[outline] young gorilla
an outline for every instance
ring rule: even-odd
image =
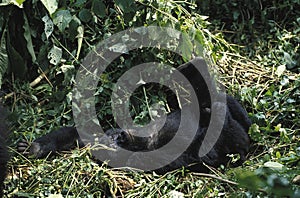
[[[250,141],[249,137],[247,133],[251,123],[244,108],[233,97],[217,92],[209,73],[206,67],[198,68],[199,65],[204,65],[204,60],[199,57],[177,68],[190,82],[196,94],[199,103],[200,115],[200,120],[196,120],[193,111],[185,113],[179,109],[174,111],[167,115],[165,123],[158,133],[146,133],[151,135],[147,137],[139,137],[134,135],[135,129],[124,130],[122,129],[111,129],[106,131],[106,135],[112,140],[110,146],[115,147],[121,147],[128,150],[135,151],[151,151],[160,148],[169,142],[177,133],[182,117],[188,118],[184,126],[184,131],[189,131],[195,125],[198,129],[194,138],[193,136],[191,143],[183,153],[169,164],[155,170],[158,173],[164,173],[184,166],[193,171],[202,172],[207,172],[207,165],[218,168],[221,164],[226,165],[231,161],[227,154],[239,154],[240,158],[233,166],[241,165],[245,160],[249,149]],[[70,149],[79,143],[79,147],[84,146],[75,127],[65,127],[50,133],[35,140],[31,145],[28,153],[39,158],[55,152]],[[212,114],[215,111],[214,125],[223,125],[219,139],[210,151],[203,157],[199,157],[199,151],[207,131]],[[138,155],[134,155],[128,156],[127,163],[130,164],[140,163]],[[28,145],[26,142],[20,142],[18,148],[20,152],[24,152]],[[211,98],[221,98],[221,96],[226,97],[226,102],[215,100]],[[188,141],[189,137],[181,136],[182,141]],[[162,155],[161,158],[167,157]],[[220,113],[225,111],[225,114]]]
[[[9,159],[9,156],[6,145],[6,138],[8,134],[8,129],[6,125],[6,110],[0,105],[0,145],[0,197],[4,196],[3,195],[3,183],[6,176],[7,168],[7,163]]]

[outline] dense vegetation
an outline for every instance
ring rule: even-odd
[[[135,0],[87,0],[55,1],[51,0],[28,1],[4,1],[0,5],[0,63],[2,100],[12,112],[10,116],[12,131],[10,149],[12,153],[12,158],[9,164],[9,173],[5,183],[5,192],[8,197],[55,197],[91,197],[95,196],[158,197],[207,197],[230,196],[234,197],[289,196],[299,197],[300,133],[300,75],[300,0],[281,1],[277,0],[242,1],[173,1],[155,0],[151,1]],[[249,158],[242,167],[232,169],[223,167],[208,174],[191,173],[183,169],[160,176],[155,174],[108,168],[104,165],[98,166],[90,155],[90,148],[77,150],[44,160],[28,159],[16,151],[16,143],[24,138],[30,141],[63,125],[73,125],[72,102],[72,90],[76,71],[85,56],[101,41],[120,31],[130,28],[151,25],[174,28],[188,35],[194,42],[187,39],[178,47],[185,58],[158,48],[143,48],[132,51],[128,54],[120,54],[119,59],[113,62],[101,77],[101,82],[97,90],[97,104],[98,118],[106,129],[114,125],[109,99],[115,80],[132,66],[145,62],[152,61],[167,63],[175,67],[181,64],[199,49],[195,43],[199,42],[203,47],[200,51],[215,65],[214,69],[219,75],[217,80],[225,86],[229,93],[237,97],[247,109],[254,124],[249,131],[253,144]],[[134,97],[139,104],[131,108],[136,122],[143,123],[148,121],[150,113],[149,103],[165,103],[164,92],[152,90],[153,87],[145,87],[136,91]],[[126,40],[113,50],[119,52],[120,47],[126,45]]]

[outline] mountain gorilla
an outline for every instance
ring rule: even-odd
[[[3,183],[6,176],[7,168],[7,163],[9,159],[9,156],[6,145],[6,138],[8,134],[8,129],[6,123],[6,111],[4,107],[0,105],[0,197],[4,196],[3,195]]]
[[[170,141],[175,136],[181,121],[181,117],[185,115],[188,119],[184,126],[184,131],[189,131],[195,125],[198,129],[195,136],[185,151],[176,159],[169,164],[155,170],[156,172],[161,174],[179,168],[183,166],[187,167],[192,171],[203,172],[207,172],[207,166],[217,167],[221,165],[226,165],[230,164],[234,166],[241,165],[245,160],[249,149],[250,141],[249,137],[247,133],[251,123],[244,108],[233,97],[217,91],[209,72],[203,59],[196,58],[191,61],[182,65],[177,68],[189,81],[196,94],[199,103],[200,115],[201,120],[196,120],[193,111],[185,113],[180,109],[175,110],[167,115],[163,127],[156,133],[150,132],[148,137],[140,137],[134,135],[135,129],[129,129],[125,130],[117,128],[108,130],[104,133],[110,138],[110,146],[117,148],[122,148],[133,151],[151,151],[160,148]],[[27,151],[28,143],[24,142],[20,142],[18,146],[19,151],[24,153],[33,155],[38,158],[48,155],[50,152],[54,153],[58,151],[68,150],[77,145],[84,146],[75,127],[64,127],[43,136],[35,140],[31,145],[29,151]],[[211,121],[214,114],[213,125],[221,125],[221,133],[216,143],[208,153],[204,157],[199,157],[199,151]],[[127,164],[144,163],[139,161],[139,157],[133,154],[127,158]],[[239,154],[239,160],[234,163],[230,162],[229,154]],[[217,99],[222,97],[226,98],[225,102]],[[190,137],[179,136],[183,140]],[[160,156],[162,159],[169,156]],[[149,163],[146,159],[145,163]]]

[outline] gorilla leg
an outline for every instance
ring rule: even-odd
[[[240,159],[235,163],[231,165],[236,166],[240,165],[246,160],[246,154],[248,153],[250,145],[250,139],[248,133],[247,134],[250,124],[247,129],[243,124],[249,121],[251,123],[249,120],[244,120],[242,116],[238,117],[240,118],[235,117],[237,114],[232,115],[232,110],[235,109],[239,112],[246,112],[241,106],[234,98],[230,97],[231,106],[229,106],[227,100],[227,104],[219,102],[213,103],[212,108],[213,111],[216,111],[217,118],[215,119],[216,121],[221,120],[224,115],[218,113],[226,111],[223,127],[219,138],[217,142],[211,152],[207,154],[208,158],[204,158],[204,161],[209,164],[213,164],[210,162],[213,162],[214,166],[222,164],[226,165],[230,159],[227,155],[230,154],[240,154]]]
[[[80,138],[76,128],[72,127],[63,127],[59,129],[51,132],[35,140],[30,146],[29,151],[27,151],[28,146],[28,142],[20,142],[18,145],[18,151],[22,153],[32,155],[37,158],[41,158],[46,156],[51,153],[53,154],[58,151],[64,151],[69,150],[77,146],[82,147],[84,146],[84,144]]]
[[[215,109],[216,113],[219,118],[213,119],[213,125],[216,124],[225,117],[225,122],[221,134],[217,143],[211,151],[204,158],[209,165],[218,166],[217,164],[222,164],[227,163],[229,159],[226,155],[231,153],[236,154],[236,153],[240,154],[240,160],[234,165],[241,165],[244,160],[245,162],[245,156],[248,152],[250,139],[247,133],[251,125],[251,121],[248,116],[247,113],[240,103],[233,97],[223,93],[218,93],[215,85],[210,75],[206,64],[202,58],[196,58],[191,61],[178,67],[178,70],[188,78],[197,95],[200,106],[200,115],[201,115],[199,123],[202,128],[208,127],[211,120],[211,110]],[[218,115],[221,110],[226,111],[226,115]],[[219,99],[226,97],[226,104]],[[204,137],[202,138],[195,142],[201,142]]]
[[[231,115],[233,119],[237,121],[244,129],[247,133],[252,123],[248,116],[246,111],[242,106],[236,99],[229,95],[226,95],[226,99],[227,105],[229,109]]]

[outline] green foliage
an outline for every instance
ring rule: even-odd
[[[104,167],[101,167],[97,164],[91,161],[88,150],[78,150],[67,156],[67,160],[52,159],[42,160],[37,160],[31,164],[31,166],[26,169],[15,169],[17,175],[22,175],[22,178],[16,177],[12,178],[7,185],[7,190],[10,194],[16,197],[30,197],[34,196],[45,197],[56,195],[60,197],[75,197],[79,196],[84,197],[101,197],[109,194],[115,190],[114,181],[109,170]],[[24,158],[13,158],[10,163],[17,164],[27,163]],[[64,175],[60,175],[60,170],[66,170]],[[79,189],[78,186],[82,186]]]
[[[3,77],[8,67],[8,57],[6,47],[6,38],[5,40],[6,31],[3,31],[2,34],[0,42],[0,88],[2,84],[2,75]]]
[[[69,23],[70,23],[72,19],[72,15],[70,14],[69,10],[60,10],[56,12],[55,13],[53,17],[53,23],[57,26],[60,31],[60,32],[64,32],[65,30],[69,25]],[[80,17],[82,12],[86,10],[82,9],[84,10],[79,13],[79,17]],[[82,19],[83,18],[84,20],[84,17],[80,18]]]
[[[282,175],[284,171],[281,171],[276,170],[269,168],[262,167],[257,169],[254,172],[250,171],[237,172],[234,174],[237,174],[237,178],[241,187],[247,187],[250,191],[254,192],[258,190],[263,192],[267,192],[268,194],[273,196],[276,197],[295,197],[299,196],[299,191],[295,190],[292,186],[288,179],[282,176]],[[253,195],[257,195],[259,193],[253,193]]]
[[[248,1],[238,1],[240,0],[228,1],[221,0],[211,1],[203,0],[205,1],[196,1],[199,6],[200,13],[205,13],[210,16],[211,21],[217,26],[222,27],[225,37],[234,43],[242,46],[240,49],[244,54],[253,60],[257,60],[267,66],[274,66],[285,65],[288,69],[299,72],[300,59],[299,55],[300,51],[299,45],[300,41],[300,17],[300,1],[296,0],[280,1],[276,0]]]
[[[57,9],[58,7],[58,4],[56,0],[41,0],[41,1],[51,16]]]
[[[8,94],[5,101],[12,111],[12,146],[13,156],[5,189],[9,197],[19,196],[28,197],[62,196],[77,197],[123,196],[132,197],[170,197],[174,196],[199,197],[213,197],[230,196],[235,197],[298,196],[300,187],[291,183],[294,176],[300,174],[298,169],[300,156],[299,138],[300,88],[299,75],[291,73],[287,70],[299,71],[299,0],[279,1],[197,1],[198,7],[189,1],[141,0],[124,0],[106,1],[102,0],[40,1],[29,1],[11,1],[0,4],[0,76],[7,72],[4,83],[5,91],[14,93]],[[72,112],[72,88],[76,72],[83,58],[102,40],[116,33],[129,28],[150,25],[170,27],[183,32],[183,42],[178,46],[184,57],[158,48],[141,48],[122,55],[109,66],[99,78],[99,84],[95,94],[99,121],[105,129],[115,126],[111,105],[111,93],[118,78],[134,65],[152,61],[177,66],[188,60],[195,54],[208,54],[211,62],[218,64],[214,69],[220,73],[219,81],[224,83],[227,89],[240,100],[247,109],[254,123],[249,132],[254,143],[248,160],[242,168],[232,169],[225,167],[212,171],[221,178],[214,179],[191,173],[183,169],[161,176],[134,171],[110,169],[96,165],[90,157],[89,149],[76,150],[69,154],[44,160],[27,159],[14,150],[16,142],[23,138],[30,141],[63,125],[73,125]],[[130,112],[136,124],[144,124],[169,109],[163,87],[151,86],[140,86],[131,97]],[[128,44],[125,37],[122,42],[115,45],[111,50],[116,53],[124,52]],[[160,41],[161,37],[153,31],[152,40]],[[41,76],[45,76],[40,83],[29,83]],[[169,31],[170,37],[175,38],[179,36],[176,32]],[[237,181],[239,185],[235,184],[225,179]],[[120,116],[124,109],[119,109]]]

